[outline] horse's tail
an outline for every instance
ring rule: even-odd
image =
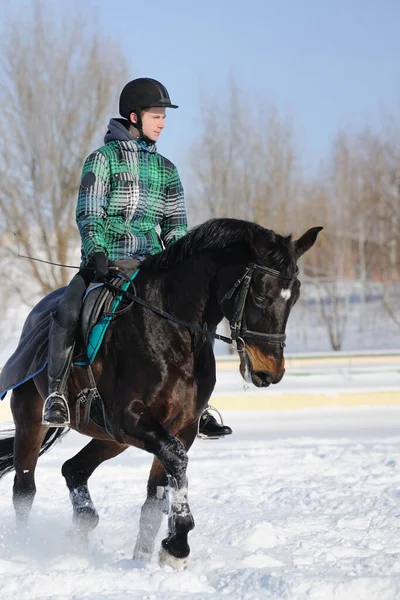
[[[6,474],[13,470],[13,457],[14,435],[0,439],[0,479]],[[58,439],[64,432],[64,428],[50,428],[46,434],[39,454],[40,456],[49,450]],[[1,432],[4,433],[8,433],[11,431]]]

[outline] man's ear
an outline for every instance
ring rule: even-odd
[[[136,124],[138,121],[137,116],[135,112],[131,112],[130,115],[130,119],[131,123]]]

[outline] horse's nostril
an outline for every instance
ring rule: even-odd
[[[270,385],[272,382],[272,376],[269,372],[263,371],[254,371],[253,374],[255,381],[255,383],[259,385],[261,387]]]

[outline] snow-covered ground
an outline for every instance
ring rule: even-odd
[[[232,397],[238,394],[245,401],[247,395],[264,397],[266,399],[283,395],[316,395],[320,394],[334,396],[341,393],[355,393],[395,391],[400,391],[400,369],[396,357],[396,364],[388,365],[379,365],[366,363],[360,366],[334,365],[330,367],[319,367],[311,358],[303,369],[287,366],[287,371],[279,384],[270,386],[266,388],[257,388],[244,382],[236,365],[232,364],[232,368],[225,371],[217,369],[217,379],[213,394],[217,396]]]
[[[90,551],[86,554],[75,553],[68,545],[71,512],[67,491],[60,473],[60,465],[88,440],[73,432],[40,459],[37,475],[37,494],[26,537],[16,537],[11,499],[12,476],[8,475],[0,483],[0,600],[87,600],[145,600],[220,599],[226,597],[236,600],[398,600],[400,593],[400,407],[361,407],[356,409],[321,409],[274,412],[232,412],[223,414],[235,432],[231,438],[217,441],[197,441],[189,454],[189,498],[196,524],[195,530],[190,534],[191,554],[187,570],[179,573],[158,565],[156,554],[150,566],[139,568],[130,561],[132,553],[151,457],[135,448],[98,468],[91,480],[92,496],[100,514],[100,524],[91,536]],[[166,531],[164,522],[159,540]]]

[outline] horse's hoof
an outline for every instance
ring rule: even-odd
[[[163,548],[161,548],[159,554],[159,566],[169,566],[176,570],[182,570],[186,569],[188,561],[188,557],[184,558],[178,558],[170,554]]]
[[[90,531],[96,528],[99,522],[99,517],[97,511],[91,507],[79,507],[74,510],[73,518],[73,522],[78,528],[83,530]]]

